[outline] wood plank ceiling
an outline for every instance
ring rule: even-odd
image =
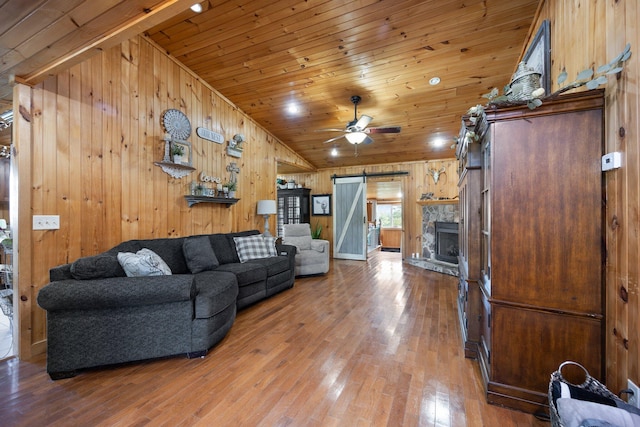
[[[163,48],[317,168],[450,158],[454,156],[451,146],[459,130],[460,116],[471,106],[483,102],[482,94],[508,83],[522,53],[539,0],[277,0],[202,0],[203,12],[198,14],[187,8],[195,0],[47,0],[18,2],[0,0],[0,58],[0,98],[7,101],[10,74],[30,83],[142,31]],[[317,132],[323,128],[343,128],[354,116],[351,95],[363,97],[357,112],[374,117],[369,127],[391,125],[403,127],[400,134],[374,134],[374,143],[355,147],[342,138],[327,144],[323,143],[341,132]],[[441,83],[433,87],[428,82],[433,77],[440,77]],[[331,148],[337,148],[338,156],[331,156]],[[295,104],[296,112],[288,111]]]

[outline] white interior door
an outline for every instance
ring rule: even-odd
[[[334,258],[360,260],[366,260],[367,256],[366,192],[366,177],[358,177],[334,178],[333,199],[333,213],[334,246],[333,250]]]

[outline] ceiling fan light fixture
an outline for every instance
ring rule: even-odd
[[[338,154],[338,150],[334,147],[331,151],[331,155],[334,157],[336,157]]]
[[[351,132],[344,135],[348,142],[355,145],[360,144],[367,138],[367,134],[364,132]]]

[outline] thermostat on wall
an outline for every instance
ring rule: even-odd
[[[613,152],[606,154],[602,157],[602,171],[606,171],[619,168],[621,167],[621,152]]]

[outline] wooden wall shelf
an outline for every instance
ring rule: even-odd
[[[159,162],[154,162],[155,165],[161,167],[164,172],[177,179],[184,177],[188,175],[196,169],[189,165],[182,164],[170,162],[161,161]]]
[[[186,195],[183,197],[187,200],[189,208],[196,204],[201,203],[210,203],[225,204],[227,208],[236,203],[241,199],[220,197],[200,196]]]

